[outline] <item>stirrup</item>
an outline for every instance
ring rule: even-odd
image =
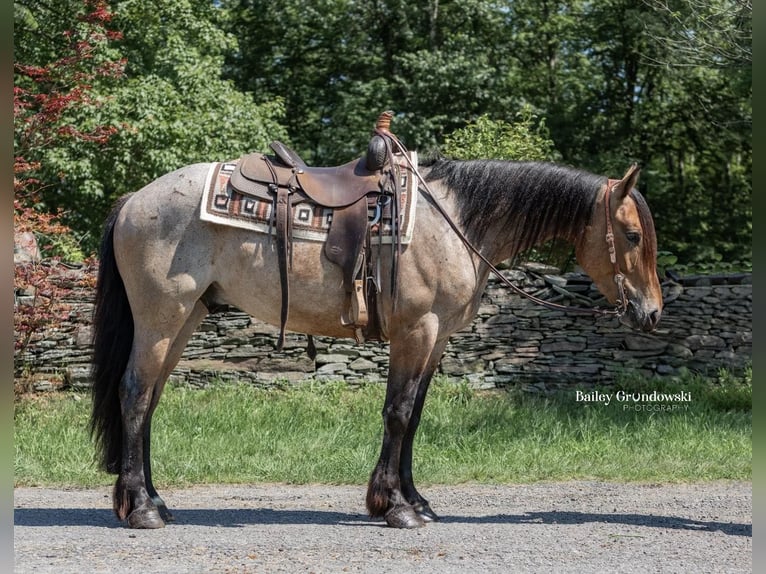
[[[348,310],[342,314],[340,319],[341,323],[344,327],[351,327],[354,332],[354,337],[357,343],[360,344],[365,342],[364,329],[368,324],[369,320],[368,308],[367,306],[363,279],[356,279],[354,282],[354,290],[348,294],[349,299]]]
[[[364,288],[364,280],[360,279],[356,279],[354,282],[354,290],[351,296],[351,315],[352,321],[356,326],[363,327],[368,324],[369,319]]]

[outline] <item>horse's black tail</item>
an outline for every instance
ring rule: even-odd
[[[119,394],[119,385],[127,366],[133,341],[134,331],[133,319],[124,284],[116,264],[113,243],[113,231],[118,214],[129,196],[124,196],[118,200],[106,221],[101,245],[93,321],[92,406],[90,429],[98,450],[102,467],[108,472],[117,474],[120,470],[122,453],[122,424]]]

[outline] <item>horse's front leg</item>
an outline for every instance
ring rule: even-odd
[[[438,330],[438,320],[433,314],[423,318],[406,334],[391,339],[387,390],[383,413],[384,433],[380,457],[369,481],[366,501],[369,514],[373,517],[384,517],[388,525],[400,528],[412,528],[423,526],[425,522],[412,505],[403,491],[400,476],[400,465],[403,446],[417,399],[418,390],[424,377],[429,378],[433,371],[429,368]]]
[[[419,425],[427,393],[433,376],[446,346],[447,341],[445,340],[435,346],[425,372],[422,377],[417,390],[414,406],[404,438],[401,451],[399,476],[402,493],[418,515],[426,522],[438,521],[439,517],[431,508],[429,503],[417,490],[414,484],[412,468],[413,456],[413,444],[415,435]]]

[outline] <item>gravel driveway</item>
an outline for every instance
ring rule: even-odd
[[[473,485],[423,487],[422,491],[443,520],[414,531],[393,530],[365,516],[363,486],[221,485],[162,491],[163,495],[178,521],[156,532],[124,529],[111,512],[110,489],[78,490],[15,488],[14,534],[15,573],[131,573],[369,572],[404,573],[566,572],[611,573],[629,572],[718,573],[752,571],[752,486],[748,481],[673,485],[568,482],[504,486]]]

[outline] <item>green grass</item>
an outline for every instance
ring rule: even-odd
[[[415,475],[418,483],[454,484],[463,482],[520,483],[544,480],[597,479],[621,481],[687,481],[729,479],[750,480],[752,459],[751,408],[752,386],[749,373],[744,379],[724,375],[714,384],[691,376],[675,382],[626,378],[609,390],[688,391],[693,395],[687,409],[667,412],[625,410],[621,404],[587,404],[576,401],[574,389],[544,399],[518,392],[475,392],[464,385],[438,381],[432,384],[415,447]],[[381,411],[384,394],[383,384],[352,388],[340,383],[318,383],[284,390],[259,390],[247,385],[217,385],[205,390],[168,386],[154,418],[152,439],[155,482],[162,487],[196,484],[266,482],[364,484],[378,456],[382,431]],[[89,486],[113,483],[113,477],[96,469],[94,449],[87,432],[90,401],[86,394],[60,393],[19,399],[15,406],[15,484]]]

